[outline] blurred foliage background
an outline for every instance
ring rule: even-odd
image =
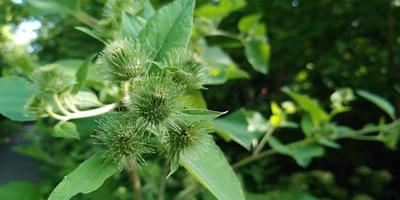
[[[355,90],[362,89],[378,95],[393,103],[396,110],[400,112],[400,20],[400,0],[394,0],[247,0],[198,0],[196,4],[194,29],[190,45],[205,61],[210,68],[210,73],[215,75],[214,85],[209,86],[204,96],[209,109],[233,112],[241,108],[257,111],[267,118],[271,114],[270,103],[274,101],[280,103],[291,99],[280,90],[285,86],[297,92],[317,99],[323,108],[331,107],[331,94],[343,88]],[[289,157],[271,156],[255,162],[237,170],[250,199],[345,199],[362,200],[377,199],[382,200],[400,199],[400,167],[399,150],[385,148],[384,143],[347,140],[341,140],[341,149],[326,149],[325,155],[317,158],[307,167],[300,167]],[[110,37],[101,28],[114,30],[113,23],[121,23],[121,7],[109,16],[104,16],[103,11],[106,0],[71,0],[67,1],[25,0],[0,0],[0,76],[18,75],[27,77],[36,67],[66,59],[81,61],[98,52],[104,44],[75,27],[93,28],[105,38]],[[0,122],[0,152],[11,148],[16,152],[33,157],[40,161],[37,168],[38,177],[30,178],[39,183],[33,190],[39,190],[41,194],[48,194],[61,177],[90,153],[86,151],[92,140],[71,141],[51,138],[47,120],[39,121],[35,129],[25,128],[31,124],[22,124],[2,118]],[[369,123],[391,120],[380,109],[365,101],[350,102],[352,111],[333,116],[335,123],[358,129]],[[131,199],[129,182],[126,177],[108,181],[99,191],[75,199],[104,199],[104,195],[113,195],[112,199]],[[148,191],[148,199],[153,199],[152,192],[158,188],[159,174],[166,174],[165,170],[155,161],[141,171],[146,183],[144,190]],[[238,144],[216,137],[217,142],[232,164],[249,153]],[[169,181],[167,198],[178,192],[185,182],[183,173]],[[298,129],[283,129],[276,130],[283,141],[292,141],[297,138]],[[89,135],[93,127],[93,120],[80,120],[86,129],[79,132]],[[165,0],[152,0],[153,7],[158,8],[171,1]],[[211,199],[210,195],[201,191],[196,199]],[[103,27],[96,27],[92,21],[100,19]],[[11,181],[3,178],[1,185]],[[16,183],[19,188],[25,183]],[[293,122],[300,118],[295,116]],[[247,23],[242,21],[247,17]]]

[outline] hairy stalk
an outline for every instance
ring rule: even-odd
[[[64,108],[57,94],[53,94],[53,99],[56,104],[57,108],[60,110],[63,115],[67,115],[72,114]]]
[[[66,105],[71,111],[75,112],[79,112],[81,111],[77,109],[75,105],[70,102],[69,101],[66,97],[66,99],[64,101]]]
[[[109,104],[102,107],[90,110],[82,111],[77,112],[68,114],[64,116],[59,115],[55,113],[50,109],[47,109],[48,114],[52,117],[56,119],[62,121],[60,122],[65,122],[73,119],[77,119],[90,117],[97,116],[103,114],[104,114],[113,110],[117,107],[118,104],[116,103],[111,103],[113,104]]]
[[[271,137],[275,129],[274,128],[270,128],[263,137],[262,139],[255,149],[253,153],[253,156],[258,154],[264,147],[266,143]]]
[[[132,164],[132,170],[131,168],[130,174],[131,180],[133,184],[133,188],[135,193],[135,200],[143,200],[141,189],[141,182],[140,177],[138,173],[137,163],[135,162],[133,163]]]

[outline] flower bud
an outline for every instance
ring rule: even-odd
[[[98,62],[101,68],[100,69],[106,77],[108,79],[113,82],[119,83],[129,81],[130,79],[139,77],[143,75],[147,70],[148,62],[147,54],[140,48],[140,44],[138,42],[128,39],[122,39],[113,42],[107,45],[101,53],[99,57]]]
[[[143,154],[149,153],[153,152],[149,140],[148,133],[145,131],[145,127],[139,124],[134,120],[121,113],[112,113],[105,116],[105,117],[98,121],[98,127],[97,132],[95,136],[99,141],[107,147],[106,157],[108,161],[121,162],[130,168],[132,167],[132,164],[136,163],[140,165],[145,164],[145,160],[143,158]]]
[[[183,105],[181,96],[183,92],[180,86],[175,83],[169,78],[165,76],[158,76],[156,77],[145,77],[144,79],[133,82],[129,92],[129,100],[126,102],[131,112],[141,120],[144,124],[159,125],[165,122],[172,122],[174,117],[182,110],[182,105]]]
[[[208,74],[206,70],[202,64],[196,59],[192,53],[187,50],[183,49],[176,49],[167,54],[167,55],[163,62],[164,67],[171,70],[173,73],[172,79],[178,84],[183,86],[186,89],[201,89],[206,82]]]

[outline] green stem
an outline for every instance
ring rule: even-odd
[[[140,177],[138,173],[137,163],[135,162],[133,163],[132,164],[132,168],[130,172],[130,176],[133,183],[133,187],[135,194],[135,200],[143,200],[141,189],[142,188],[141,183]]]
[[[64,108],[57,94],[53,94],[53,99],[57,107],[63,115],[67,115],[72,114]]]
[[[266,143],[271,137],[274,131],[274,129],[272,126],[266,133],[263,137],[260,142],[255,149],[253,153],[253,155],[257,155],[264,147]]]
[[[389,129],[396,128],[400,127],[400,119],[387,124],[370,127],[369,127],[354,131],[344,134],[328,136],[327,139],[335,140],[344,139],[369,140],[367,141],[379,141],[380,139],[379,135],[374,135],[370,136],[365,134],[367,134],[374,133]],[[232,167],[235,169],[237,169],[252,162],[256,161],[260,159],[274,154],[277,153],[274,149],[270,149],[259,153],[258,154],[247,157],[233,164]],[[316,142],[314,139],[309,138],[305,138],[305,139],[290,143],[285,146],[290,147],[292,147],[298,145],[310,144]]]
[[[50,109],[47,110],[48,114],[52,117],[61,121],[62,123],[68,121],[68,120],[84,118],[92,117],[96,116],[109,112],[113,110],[117,107],[118,104],[116,103],[112,103],[114,104],[109,104],[102,107],[90,110],[82,111],[68,114],[64,116],[63,116],[56,114]]]

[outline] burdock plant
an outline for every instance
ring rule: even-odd
[[[235,193],[242,199],[239,183],[222,154],[209,135],[210,131],[208,127],[209,122],[221,114],[196,105],[195,101],[191,95],[195,93],[201,96],[201,91],[209,81],[209,74],[204,65],[197,58],[196,54],[187,49],[192,28],[193,0],[178,0],[155,13],[148,0],[133,1],[142,5],[136,11],[128,8],[132,1],[110,1],[106,9],[107,20],[98,22],[89,32],[106,45],[94,61],[88,60],[78,67],[69,65],[37,68],[31,77],[31,83],[35,89],[35,93],[26,108],[31,117],[41,118],[50,117],[57,120],[53,133],[55,137],[79,138],[79,127],[75,124],[78,119],[96,117],[97,126],[93,135],[98,152],[84,162],[61,182],[50,195],[49,200],[60,199],[68,199],[79,193],[87,193],[96,189],[109,177],[124,167],[133,180],[136,199],[141,199],[140,179],[137,170],[146,165],[146,160],[158,153],[170,167],[170,176],[182,165],[197,178],[204,179],[213,178],[216,171],[222,172]],[[214,188],[213,193],[224,196],[223,192],[214,189],[223,186],[219,183],[200,180],[208,188]],[[210,162],[209,154],[218,163],[217,170],[211,171],[204,170],[204,164]],[[77,180],[86,179],[88,180],[74,184]],[[47,124],[55,120],[46,120]],[[114,95],[108,95],[111,90]],[[116,14],[116,21],[112,13]],[[112,28],[109,32],[106,27]]]

